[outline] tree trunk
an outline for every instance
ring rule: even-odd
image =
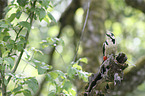
[[[103,57],[102,50],[102,46],[105,39],[104,40],[105,32],[104,22],[106,18],[106,12],[107,14],[106,10],[107,2],[106,0],[92,0],[90,6],[90,11],[87,24],[86,26],[85,33],[83,39],[83,45],[82,43],[83,49],[83,56],[88,58],[88,65],[86,65],[84,66],[85,70],[89,72],[96,73],[98,70],[97,69],[100,65],[102,61],[102,55]],[[82,5],[85,11],[86,11],[87,7],[85,6],[87,6],[87,2],[83,0],[82,1]]]
[[[1,20],[4,16],[4,9],[7,5],[7,0],[0,0],[0,18]]]
[[[81,3],[81,4],[85,11],[84,18],[84,23],[85,21],[86,15],[88,7],[88,1],[90,1],[90,9],[86,27],[84,32],[82,44],[83,49],[82,56],[82,57],[86,57],[88,60],[88,64],[83,64],[83,69],[88,72],[94,73],[98,73],[97,72],[101,63],[103,59],[101,58],[103,57],[102,50],[102,46],[105,39],[105,29],[104,22],[106,18],[106,7],[108,4],[106,0],[82,0]],[[81,90],[81,92],[85,89],[81,87],[83,87],[86,85],[82,82],[78,80],[76,85],[78,89],[78,94]]]

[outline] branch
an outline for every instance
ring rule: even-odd
[[[117,96],[124,96],[129,92],[131,92],[137,88],[137,86],[138,86],[144,82],[145,78],[145,57],[143,57],[139,60],[137,61],[139,62],[137,62],[135,67],[131,68],[129,72],[124,75],[124,80],[123,80],[121,85],[120,86],[116,86],[114,90],[113,89],[113,93],[116,93]]]
[[[145,12],[145,1],[143,0],[125,0],[126,4],[130,5],[128,6],[133,6],[131,7],[141,10],[144,14]]]
[[[19,64],[22,56],[25,48],[26,48],[27,43],[30,31],[29,29],[26,34],[25,40],[27,41],[24,43],[23,49],[20,54],[14,68],[12,71],[12,73],[16,73],[14,72],[16,71]],[[30,14],[30,28],[32,25],[33,18],[34,16],[34,12],[33,12],[31,13]],[[35,8],[35,5],[37,0],[35,0],[32,6],[33,7]],[[9,82],[12,76],[10,75],[7,80],[9,84]],[[19,29],[22,30],[22,29],[23,28]]]
[[[87,87],[86,88],[86,92],[85,90],[84,96],[105,96],[103,95],[107,96],[104,94],[110,93],[110,90],[114,88],[114,86],[120,85],[121,83],[122,78],[123,80],[123,70],[128,66],[125,62],[127,59],[126,55],[123,53],[119,53],[117,57],[115,59],[113,55],[108,56],[109,58],[107,60],[103,61],[103,62],[98,73],[94,74],[89,78],[89,82]]]

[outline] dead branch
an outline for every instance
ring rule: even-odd
[[[145,78],[145,57],[144,57],[139,60],[138,61],[134,67],[130,69],[131,70],[124,75],[124,80],[123,80],[121,85],[120,86],[116,86],[110,95],[109,93],[109,96],[111,95],[111,96],[115,95],[120,96],[124,96],[129,92],[131,92],[137,88],[137,86],[138,86],[144,82]]]
[[[115,86],[120,85],[121,85],[121,83],[123,79],[123,71],[126,67],[127,69],[128,64],[125,63],[127,59],[126,55],[123,53],[119,53],[117,57],[116,58],[112,55],[110,55],[108,59],[104,61],[103,62],[98,73],[94,74],[89,78],[89,82],[87,87],[86,88],[86,92],[85,90],[84,96],[103,96],[108,93],[110,93],[112,89],[114,89]]]

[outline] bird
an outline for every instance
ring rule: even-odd
[[[114,34],[111,32],[107,32],[106,34],[106,38],[107,38],[105,42],[103,44],[103,59],[104,61],[110,56],[108,55],[113,55],[115,58],[116,50],[117,50],[115,38]]]

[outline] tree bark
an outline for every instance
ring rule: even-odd
[[[88,64],[84,64],[82,65],[84,70],[88,72],[95,73],[97,73],[99,69],[99,67],[101,63],[103,59],[102,48],[103,43],[105,40],[105,29],[104,22],[107,16],[106,15],[106,7],[108,3],[106,0],[85,0],[81,0],[81,4],[85,12],[84,15],[84,23],[85,21],[85,17],[87,12],[88,6],[88,2],[90,1],[90,9],[86,27],[85,28],[82,43],[81,42],[83,50],[82,53],[82,57],[86,57],[88,60]],[[75,85],[77,86],[78,92],[79,93],[85,90],[83,88],[85,85],[85,83],[81,82],[83,81],[75,80],[77,81]],[[100,60],[101,58],[102,60]]]
[[[145,79],[145,57],[142,57],[136,64],[136,66],[132,67],[134,68],[131,68],[129,72],[128,72],[124,75],[124,79],[121,84],[120,86],[116,86],[109,96],[113,96],[113,95],[117,96],[115,95],[120,96],[126,96],[127,93],[131,92],[136,89],[139,85],[143,83]]]
[[[7,0],[0,0],[0,19],[4,18],[4,9],[7,5]]]

